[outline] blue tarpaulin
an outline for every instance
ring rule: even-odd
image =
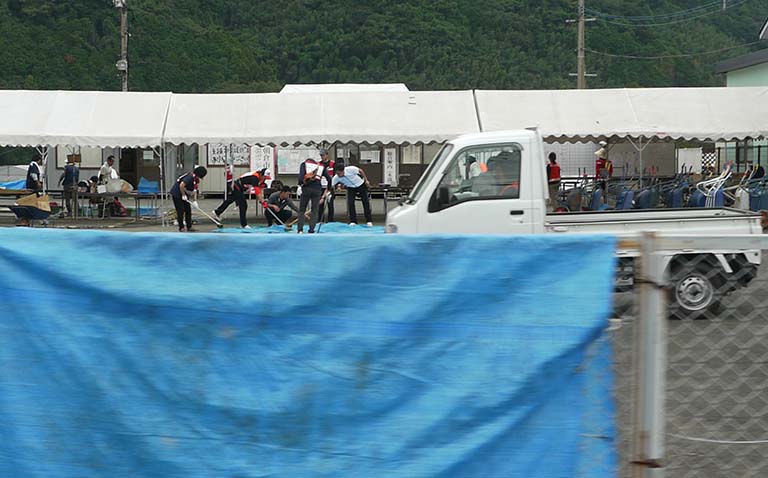
[[[150,181],[143,177],[141,177],[137,186],[137,193],[159,193],[159,181]]]
[[[316,232],[320,234],[383,234],[385,230],[384,226],[365,226],[359,225],[351,226],[344,223],[332,222],[320,224],[316,227]],[[283,234],[292,233],[296,234],[299,227],[295,224],[291,226],[287,231],[284,226],[277,224],[271,226],[253,226],[249,229],[245,229],[238,227],[227,227],[215,230],[212,232],[229,234],[234,233],[257,234]],[[308,233],[308,225],[305,224],[303,232]]]
[[[26,188],[26,182],[25,178],[20,180],[13,181],[7,182],[0,182],[0,189],[18,190],[22,190]]]
[[[134,477],[533,477],[614,476],[616,467],[610,350],[604,336],[611,292],[614,240],[606,237],[561,236],[545,237],[342,235],[159,234],[0,228],[0,476],[33,478]]]

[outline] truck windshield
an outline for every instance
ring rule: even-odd
[[[453,145],[447,142],[439,151],[429,165],[426,170],[422,175],[409,196],[405,201],[406,203],[417,201],[422,194],[427,184],[439,168],[439,166],[451,152],[453,149]]]

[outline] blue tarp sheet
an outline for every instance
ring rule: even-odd
[[[0,229],[0,476],[33,478],[134,477],[533,477],[614,476],[616,463],[611,396],[610,348],[604,338],[611,288],[614,239],[602,237],[447,237],[372,235],[295,235],[157,234],[89,231]]]
[[[142,193],[159,193],[159,181],[150,181],[143,177],[141,177],[137,186],[137,192]]]
[[[19,180],[7,182],[0,182],[0,189],[21,190],[26,188],[26,179],[21,179],[23,180]]]
[[[371,226],[371,227],[359,225],[351,226],[344,223],[333,222],[319,225],[315,230],[320,234],[383,234],[385,230],[384,226]],[[258,234],[287,234],[291,233],[296,234],[298,230],[298,226],[295,223],[290,230],[286,230],[284,226],[278,225],[274,225],[270,227],[264,226],[253,226],[249,229],[245,229],[231,226],[215,230],[213,232],[229,234],[235,233]],[[308,227],[305,223],[304,229],[304,233],[308,232]]]

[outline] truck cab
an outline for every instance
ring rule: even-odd
[[[446,143],[433,160],[414,188],[411,195],[403,200],[401,206],[390,212],[387,219],[387,231],[402,233],[443,232],[478,234],[520,234],[543,233],[548,192],[541,136],[536,131],[520,130],[465,135]]]

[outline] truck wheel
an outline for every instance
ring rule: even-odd
[[[671,316],[677,318],[687,318],[691,319],[704,318],[710,314],[715,314],[719,311],[720,301],[723,296],[724,279],[719,267],[705,261],[696,264],[688,262],[679,263],[673,270],[671,278],[672,292],[670,299],[669,311]]]

